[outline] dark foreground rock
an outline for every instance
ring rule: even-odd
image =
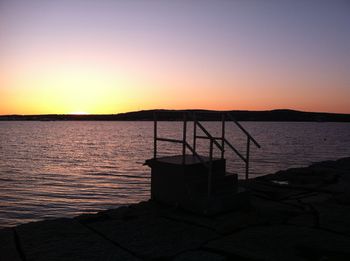
[[[36,260],[40,261],[49,260],[131,260],[136,260],[138,259],[112,242],[107,240],[95,233],[92,233],[89,229],[73,219],[59,219],[55,220],[52,220],[27,224],[19,226],[16,231],[20,239],[21,247],[26,260]]]
[[[4,261],[8,260],[19,261],[21,260],[20,254],[18,251],[16,244],[15,234],[13,230],[11,229],[2,229],[4,230],[0,230],[0,261]]]
[[[320,162],[306,168],[291,169],[241,183],[250,190],[250,205],[240,210],[209,217],[196,215],[174,208],[161,205],[150,201],[89,215],[84,215],[71,219],[57,219],[31,223],[12,228],[0,230],[0,261],[83,260],[208,260],[350,260],[350,157],[334,161]]]

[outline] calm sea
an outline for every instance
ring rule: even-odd
[[[0,227],[11,226],[31,221],[54,217],[69,217],[84,213],[93,212],[149,199],[150,194],[150,170],[141,164],[153,155],[153,122],[0,122]],[[291,167],[306,166],[313,162],[350,156],[350,123],[297,123],[275,122],[243,122],[243,124],[261,145],[262,149],[252,148],[251,157],[251,177],[272,173]],[[181,123],[173,122],[160,122],[159,127],[159,136],[181,138]],[[241,151],[245,152],[245,138],[234,125],[227,124],[227,138]],[[244,165],[236,156],[227,151],[228,170],[243,175]],[[181,147],[173,144],[161,143],[159,147],[160,155],[170,155],[174,153],[181,153]],[[220,123],[208,122],[203,124],[215,135],[221,135]],[[208,142],[203,140],[199,145],[199,151],[203,154],[208,153]],[[188,139],[192,140],[189,133]]]

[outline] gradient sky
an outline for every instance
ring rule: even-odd
[[[0,0],[0,114],[36,114],[86,112],[99,114],[158,108],[177,109],[199,108],[223,110],[227,109],[262,110],[281,108],[315,111],[350,113],[350,1],[320,0],[261,1],[245,0],[200,1],[134,0]]]

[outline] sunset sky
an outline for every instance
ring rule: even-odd
[[[313,111],[350,113],[350,0],[320,0],[265,0],[180,1],[154,0],[0,0],[0,114],[47,114],[84,113],[105,114],[155,108],[174,109],[184,109],[197,108],[223,110],[266,110],[284,108]]]

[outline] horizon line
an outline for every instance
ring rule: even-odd
[[[200,109],[151,109],[132,111],[123,112],[115,113],[97,113],[95,114],[91,113],[86,113],[82,114],[78,113],[54,113],[32,114],[0,114],[0,117],[17,116],[78,116],[82,117],[89,116],[96,116],[117,115],[124,114],[141,112],[154,111],[174,111],[178,112],[197,111],[220,112],[263,112],[284,111],[288,111],[306,113],[330,114],[337,114],[350,115],[350,113],[338,112],[311,111],[307,111],[292,109],[288,109],[284,108],[284,109],[259,110],[238,110],[240,109],[232,110],[222,110]]]

